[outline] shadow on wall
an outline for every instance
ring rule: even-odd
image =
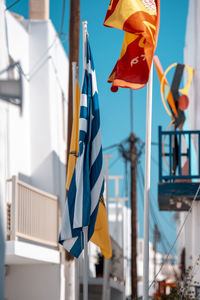
[[[64,210],[66,188],[66,167],[64,163],[62,163],[59,157],[55,151],[53,151],[45,158],[39,166],[35,169],[30,177],[26,176],[25,174],[19,173],[19,179],[25,182],[26,183],[31,185],[48,193],[50,193],[59,197],[59,202],[61,210],[62,213]]]

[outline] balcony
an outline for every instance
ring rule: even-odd
[[[44,295],[50,295],[49,289],[51,292],[51,296],[58,299],[62,289],[65,284],[65,277],[64,273],[63,262],[60,258],[61,254],[58,247],[58,236],[60,224],[58,197],[47,193],[23,182],[14,176],[11,180],[7,180],[7,230],[6,253],[6,265],[11,265],[7,269],[8,274],[6,278],[7,284],[7,298],[12,298],[12,290],[20,300],[20,290],[23,289],[23,296],[30,292],[31,288],[32,294],[36,286],[41,288],[36,288],[36,293],[40,295],[39,289],[42,289]],[[124,299],[125,288],[124,284],[123,263],[124,258],[122,248],[112,239],[112,246],[116,256],[111,259],[109,285],[111,299]],[[89,247],[93,247],[89,257],[89,275],[88,284],[89,298],[98,300],[102,298],[103,277],[96,277],[95,268],[97,247],[93,244],[89,242]],[[83,255],[78,260],[79,265],[77,274],[79,274],[78,283],[80,283],[80,300],[83,296]],[[24,289],[24,284],[30,287],[30,282],[33,277],[34,283],[29,289]],[[20,282],[21,289],[15,290],[16,285],[15,282]],[[29,299],[25,295],[23,299]]]
[[[190,207],[192,201],[199,185],[198,181],[200,177],[200,131],[162,131],[162,127],[159,127],[159,172],[158,195],[159,210],[187,211]],[[195,200],[200,200],[200,196],[199,194]]]
[[[31,186],[21,181],[15,176],[11,179],[7,180],[7,189],[8,193],[7,206],[7,231],[6,254],[6,263],[10,264],[48,262],[56,264],[60,262],[60,255],[58,249],[59,217],[58,197],[47,193]]]

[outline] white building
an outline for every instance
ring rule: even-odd
[[[131,263],[130,265],[131,253],[131,210],[122,202],[120,202],[119,198],[117,201],[117,198],[115,202],[111,202],[110,201],[108,210],[109,214],[109,225],[110,233],[111,237],[115,240],[121,249],[121,251],[123,258],[123,269],[120,270],[121,273],[120,276],[123,280],[125,284],[126,290],[126,296],[127,296],[131,294],[131,282],[130,271]]]
[[[110,234],[114,240],[118,242],[118,244],[122,249],[123,256],[124,262],[124,277],[126,297],[131,296],[131,209],[127,207],[124,203],[123,198],[117,197],[116,200],[109,203],[109,222]],[[144,242],[143,238],[137,238],[137,266],[138,288],[138,297],[142,297],[143,293],[143,260]],[[154,279],[155,273],[158,272],[164,260],[164,255],[158,252],[156,254],[156,259],[154,262],[154,253],[153,246],[151,242],[149,242],[149,280],[150,284]],[[168,274],[166,274],[166,264],[165,267],[159,274],[157,277],[157,281],[163,281],[166,277],[170,277],[173,273],[173,268],[170,264],[168,269]],[[154,295],[155,287],[153,284],[150,290],[150,295]],[[110,198],[113,200],[115,198]]]
[[[187,122],[186,126],[188,126],[190,130],[200,130],[200,103],[199,99],[200,93],[199,89],[200,81],[200,58],[199,54],[200,48],[200,22],[199,18],[200,14],[200,4],[198,0],[190,0],[187,21],[184,55],[184,62],[194,69],[194,75],[189,92],[189,105],[188,109]],[[192,209],[190,215],[186,212],[179,213],[178,226],[179,231],[184,221],[185,224],[178,242],[178,250],[179,262],[181,262],[181,254],[185,248],[185,267],[187,270],[190,266],[192,268],[191,275],[194,275],[193,282],[194,285],[199,285],[200,279],[200,269],[198,259],[200,252],[200,241],[199,237],[200,223],[200,201],[195,201],[192,205]],[[194,148],[192,170],[198,174],[199,170],[199,159],[198,155],[199,149],[199,144],[196,139],[193,144]],[[185,83],[187,80],[187,74],[185,77]],[[183,256],[182,260],[184,260]]]
[[[4,0],[0,2],[1,37],[0,64],[1,70],[7,68],[12,62],[19,62],[21,66],[23,93],[23,106],[21,112],[19,107],[0,100],[0,173],[0,195],[1,213],[3,220],[4,231],[7,238],[5,258],[5,299],[61,299],[62,295],[61,287],[62,283],[62,266],[57,242],[58,236],[59,207],[63,206],[65,199],[65,177],[66,125],[68,86],[68,59],[49,17],[41,16],[41,20],[30,19],[26,20],[5,10]],[[10,74],[10,78],[18,78],[20,69],[16,68]],[[1,76],[8,76],[7,72]]]

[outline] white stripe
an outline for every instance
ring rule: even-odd
[[[83,174],[84,158],[85,150],[85,146],[83,143],[83,151],[81,156],[77,158],[76,167],[76,188],[77,186],[75,201],[74,213],[73,228],[77,228],[82,227],[82,220],[83,202]]]
[[[87,125],[88,121],[84,118],[79,118],[79,132],[81,130],[87,132]]]
[[[94,97],[95,92],[99,93],[98,92],[97,86],[96,75],[95,71],[93,71],[91,72],[92,78],[92,92]]]
[[[92,166],[97,158],[98,155],[101,149],[101,133],[100,129],[99,129],[92,143],[92,149],[91,153],[92,151],[91,160],[91,166]]]
[[[80,108],[82,106],[87,107],[87,95],[85,94],[81,94]]]
[[[87,65],[87,70],[90,75],[91,73],[92,79],[92,95],[93,97],[96,91],[98,94],[97,84],[96,78],[96,74],[95,70],[92,70],[91,65],[91,60],[89,60],[89,63]]]
[[[71,250],[78,238],[79,237],[73,237],[75,238],[71,238],[69,239],[64,241],[63,246],[68,252]]]
[[[100,173],[100,174],[91,192],[91,208],[90,215],[92,214],[98,203],[99,199],[102,186],[103,180],[103,166]]]
[[[91,65],[91,61],[89,58],[89,60],[86,67],[88,73],[91,74],[92,70]]]
[[[61,235],[61,239],[64,240],[72,237],[71,227],[69,213],[68,202],[68,198],[67,201],[65,203],[64,216],[63,214],[62,220]]]

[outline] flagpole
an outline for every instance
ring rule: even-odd
[[[103,281],[102,296],[101,300],[107,300],[109,299],[110,287],[109,275],[110,271],[110,260],[105,258],[104,257],[103,274]],[[108,225],[109,223],[109,159],[112,158],[112,155],[108,154],[103,156],[104,157],[105,165],[105,179],[106,187],[105,194],[106,206],[108,221]]]
[[[146,144],[145,151],[145,176],[144,199],[144,241],[143,262],[143,300],[148,300],[149,298],[149,211],[150,189],[150,182],[151,160],[151,138],[152,116],[152,96],[153,74],[153,62],[152,64],[151,71],[150,71],[148,84],[147,85],[147,93],[146,116],[146,141],[145,146]]]
[[[83,300],[88,300],[88,227],[84,227],[83,229],[84,241],[84,258],[83,275]],[[87,32],[87,21],[83,21],[82,23],[83,37],[83,70],[87,69],[86,68],[86,54]],[[84,71],[83,73],[83,79],[84,77]]]
[[[87,69],[86,68],[86,63],[87,65],[86,58],[86,51],[87,51],[86,47],[87,33],[88,35],[87,30],[87,21],[83,21],[82,23],[83,39],[83,50],[82,48],[83,54],[83,70]],[[83,79],[84,77],[84,71],[83,73]]]
[[[84,258],[83,275],[83,300],[88,300],[88,228],[87,226],[83,228],[84,240]]]
[[[79,274],[79,261],[76,257],[73,262],[74,264],[74,296],[75,294],[74,300],[79,300],[80,287]],[[76,82],[78,79],[78,73],[77,71],[78,69],[76,60],[75,62],[72,62],[72,86],[73,104],[73,116],[75,112],[76,102]]]
[[[72,92],[73,98],[72,96],[73,102],[73,115],[74,113],[75,107],[75,103],[76,99],[75,101],[76,87],[77,71],[77,62],[72,62]]]

